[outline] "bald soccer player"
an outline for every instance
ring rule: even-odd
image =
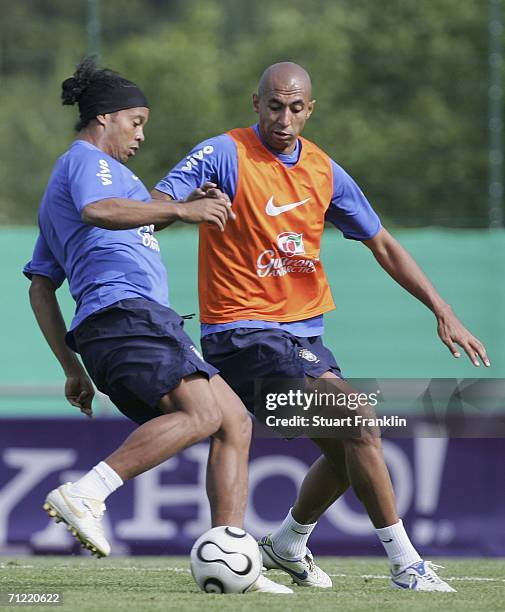
[[[181,200],[200,186],[202,196],[214,185],[231,199],[235,216],[221,233],[208,225],[200,225],[199,286],[202,343],[205,359],[215,366],[252,412],[254,408],[254,380],[268,378],[325,378],[346,388],[340,369],[331,351],[323,345],[323,314],[335,307],[319,257],[321,238],[326,220],[337,226],[347,238],[363,242],[390,276],[435,313],[438,335],[455,357],[461,356],[456,344],[463,348],[474,365],[490,365],[483,345],[465,329],[406,250],[388,232],[354,180],[341,167],[313,143],[299,136],[315,107],[309,75],[301,66],[288,62],[271,65],[262,76],[252,102],[260,121],[251,127],[235,129],[200,143],[155,186],[154,197]],[[315,564],[306,543],[322,513],[351,486],[365,507],[389,559],[392,587],[425,591],[454,591],[449,585],[438,577],[433,566],[424,561],[412,544],[397,513],[393,489],[378,435],[368,433],[345,439],[313,438],[322,453],[307,473],[295,503],[276,532],[260,539],[264,566],[288,572],[299,586],[331,587],[331,578]]]

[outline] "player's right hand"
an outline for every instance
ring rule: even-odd
[[[70,404],[80,409],[82,413],[91,418],[93,416],[92,405],[92,401],[95,393],[94,390],[93,385],[89,377],[83,373],[84,374],[69,375],[66,380],[65,389],[65,394],[66,398]]]
[[[216,189],[212,189],[210,198],[207,191],[204,198],[203,194],[196,199],[192,199],[179,205],[179,219],[184,222],[192,224],[209,223],[216,226],[223,232],[227,222],[236,218],[232,210],[231,203],[227,195]]]

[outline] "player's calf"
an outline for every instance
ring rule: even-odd
[[[213,435],[209,454],[207,476],[207,491],[210,503],[213,525],[227,525],[242,526],[247,499],[249,449],[252,427],[251,420],[239,398],[225,382],[218,375],[211,379],[212,391],[218,403],[222,417],[221,428]]]

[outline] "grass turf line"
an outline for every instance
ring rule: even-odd
[[[320,558],[319,563],[324,570],[333,575],[333,588],[328,590],[294,587],[295,594],[286,596],[262,594],[240,595],[209,595],[199,592],[189,572],[189,563],[187,557],[115,557],[99,560],[86,557],[0,557],[0,592],[62,592],[64,604],[53,608],[59,611],[148,611],[242,611],[295,612],[317,607],[317,612],[353,611],[424,612],[437,609],[446,612],[493,612],[504,609],[505,577],[505,561],[488,559],[443,559],[435,561],[445,566],[441,575],[459,592],[455,593],[418,593],[390,589],[386,578],[388,567],[385,559],[371,558]],[[271,571],[266,574],[275,581],[290,585],[290,578],[284,573]],[[12,606],[0,606],[0,610],[13,610]]]

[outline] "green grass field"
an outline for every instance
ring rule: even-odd
[[[393,590],[388,586],[386,561],[378,558],[320,558],[320,565],[332,576],[334,587],[327,591],[296,587],[294,595],[253,594],[249,595],[208,595],[198,591],[189,572],[188,558],[182,557],[147,557],[113,558],[98,560],[82,557],[0,557],[0,592],[62,592],[63,606],[57,606],[57,610],[95,611],[104,610],[133,610],[242,611],[265,610],[269,612],[306,611],[313,608],[318,612],[342,612],[383,610],[389,612],[461,611],[476,612],[505,610],[505,561],[476,559],[441,559],[436,561],[446,567],[441,574],[459,592],[455,593],[419,593]],[[268,576],[289,585],[290,579],[281,572],[269,571]],[[0,606],[3,611],[13,607]]]

